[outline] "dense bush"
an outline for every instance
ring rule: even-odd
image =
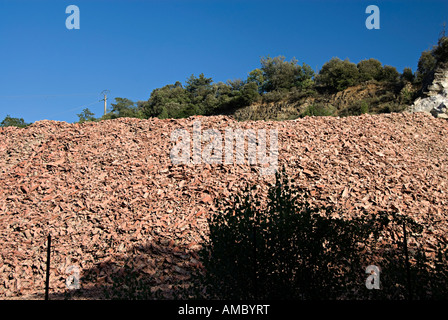
[[[371,103],[371,99],[368,99],[364,100],[356,101],[350,104],[345,108],[341,110],[340,110],[338,114],[343,117],[350,116],[356,116],[369,112],[370,108],[369,107],[369,103]]]
[[[260,98],[257,84],[253,82],[246,82],[238,79],[224,83],[221,82],[214,84],[211,78],[206,78],[202,73],[198,77],[192,76],[188,79],[184,88],[180,82],[157,89],[153,90],[149,100],[143,104],[143,112],[146,117],[173,118],[183,118],[195,115],[206,115],[223,114],[234,111],[234,110],[251,104]]]
[[[248,73],[247,82],[248,83],[254,83],[257,85],[258,91],[261,94],[263,91],[264,82],[265,82],[263,71],[260,69],[258,68],[253,70]]]
[[[276,91],[271,91],[264,94],[262,100],[265,103],[273,103],[278,102],[284,99],[285,95],[285,92],[274,90]]]
[[[167,85],[161,88],[156,89],[152,91],[150,98],[143,106],[143,112],[146,117],[173,118],[178,118],[183,114],[187,114],[191,101],[190,96],[186,89],[183,88],[181,82],[177,82],[173,85]]]
[[[400,80],[407,82],[412,83],[414,82],[415,76],[413,73],[411,68],[407,67],[406,66],[403,70],[402,74],[400,76]]]
[[[391,66],[385,65],[381,73],[381,77],[380,80],[385,82],[392,83],[396,83],[398,82],[400,77],[400,73],[397,71],[395,67]]]
[[[316,77],[316,82],[320,85],[327,88],[332,91],[341,91],[349,87],[357,84],[359,80],[359,72],[356,64],[352,63],[347,59],[344,61],[338,58],[333,58],[324,64],[321,69],[319,73]]]
[[[388,102],[381,105],[381,108],[378,109],[377,113],[394,113],[403,112],[406,108],[407,105],[399,103],[400,102]]]
[[[415,77],[414,83],[420,86],[419,95],[423,95],[422,94],[432,82],[434,78],[434,71],[438,65],[442,66],[448,64],[448,37],[443,36],[439,38],[437,46],[434,46],[432,49],[424,51],[421,55],[418,62],[418,68]]]
[[[262,74],[260,76],[258,71],[254,70],[248,75],[250,80],[255,79],[256,83],[262,81],[261,87],[263,92],[280,91],[286,92],[295,87],[303,89],[310,88],[313,84],[313,80],[314,72],[311,67],[304,63],[300,66],[297,60],[293,58],[291,61],[285,61],[285,57],[281,56],[272,58],[266,57],[261,59],[261,68]]]
[[[430,76],[431,73],[434,69],[436,65],[436,59],[433,55],[432,50],[428,50],[423,52],[422,53],[418,61],[418,65],[416,77],[416,81],[420,83]]]
[[[215,215],[209,220],[210,238],[201,252],[202,261],[206,272],[202,280],[205,285],[207,298],[230,299],[323,299],[352,296],[354,289],[363,283],[363,258],[358,254],[358,250],[369,235],[375,232],[380,224],[375,221],[361,218],[350,221],[330,217],[334,211],[332,207],[314,208],[308,202],[308,194],[303,190],[293,190],[284,175],[277,175],[276,186],[269,191],[267,209],[260,209],[260,203],[252,196],[249,188],[241,195],[236,196],[226,210]]]
[[[77,114],[77,115],[79,119],[78,123],[82,123],[88,121],[96,121],[95,114],[92,112],[91,112],[89,108],[85,108],[80,114]]]
[[[305,108],[305,109],[300,115],[301,117],[310,116],[332,116],[336,115],[337,111],[336,108],[331,105],[320,103],[316,104],[312,104]]]
[[[380,81],[382,78],[383,68],[381,62],[375,59],[371,58],[372,59],[364,60],[360,61],[357,65],[357,66],[359,73],[359,80],[362,82],[370,80],[375,80]]]
[[[448,61],[448,37],[444,37],[446,36],[442,37],[438,40],[438,45],[434,48],[433,53],[434,56],[437,61],[441,63],[447,63]]]
[[[23,118],[14,118],[9,115],[7,115],[2,121],[0,124],[0,127],[5,127],[12,126],[16,127],[23,128],[31,124],[25,122]]]
[[[144,118],[143,109],[141,105],[136,105],[136,103],[126,98],[115,97],[115,103],[111,103],[111,110],[109,113],[102,117],[102,119],[110,119],[126,117],[137,118]]]

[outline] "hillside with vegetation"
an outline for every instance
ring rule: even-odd
[[[109,113],[99,119],[109,119],[125,117],[147,118],[151,117],[166,118],[183,118],[195,115],[232,115],[238,120],[285,120],[308,116],[344,116],[398,112],[404,111],[416,98],[420,97],[425,89],[431,82],[438,61],[445,61],[448,52],[446,48],[447,36],[439,39],[437,46],[423,52],[418,62],[418,69],[414,72],[408,66],[400,72],[393,66],[385,65],[373,58],[362,60],[356,64],[348,60],[342,60],[336,57],[325,63],[317,74],[310,66],[295,59],[288,61],[282,56],[261,58],[259,67],[249,72],[247,78],[214,83],[212,78],[208,78],[202,72],[199,76],[191,75],[184,85],[179,81],[154,90],[147,101],[134,102],[125,98],[116,98]],[[95,120],[80,114],[80,121]]]
[[[77,115],[80,123],[87,121],[97,121],[127,117],[143,119],[154,117],[165,119],[185,118],[196,115],[210,116],[215,115],[234,116],[238,121],[251,120],[288,120],[306,116],[345,116],[399,112],[406,110],[416,99],[422,96],[425,89],[431,84],[438,61],[446,61],[448,54],[447,36],[441,36],[436,46],[423,52],[419,58],[417,71],[413,72],[411,68],[405,67],[400,73],[395,67],[382,64],[379,60],[372,58],[353,63],[348,59],[342,60],[336,57],[325,63],[317,74],[308,64],[294,58],[288,61],[282,56],[261,58],[260,67],[248,72],[247,78],[216,82],[202,73],[197,76],[191,75],[184,84],[179,81],[153,90],[148,100],[135,102],[128,98],[116,97],[107,113],[97,118],[94,113],[87,108]],[[29,125],[21,118],[14,118],[9,115],[0,123],[1,127],[12,126],[23,127]]]

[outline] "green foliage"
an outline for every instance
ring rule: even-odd
[[[381,81],[390,83],[394,83],[398,82],[400,75],[396,68],[388,65],[382,66],[381,62],[372,58],[367,60],[363,60],[358,63],[357,67],[359,71],[359,81],[363,82],[371,80]]]
[[[448,61],[448,37],[444,36],[438,40],[438,44],[433,50],[433,54],[436,60],[441,63],[447,63]]]
[[[319,96],[318,92],[314,89],[314,84],[313,86],[306,89],[292,88],[288,94],[287,99],[289,103],[299,102],[304,99],[311,97],[313,97],[318,98]]]
[[[343,61],[338,58],[333,58],[324,64],[321,69],[319,73],[316,77],[316,81],[318,85],[322,86],[332,91],[341,91],[349,87],[357,84],[359,80],[359,72],[357,66],[353,63],[352,63],[347,59]]]
[[[261,66],[262,76],[259,75],[259,71],[253,71],[252,77],[257,76],[258,81],[263,80],[262,92],[281,91],[289,91],[292,87],[307,88],[313,85],[313,80],[314,72],[311,67],[303,63],[303,66],[298,65],[298,61],[294,58],[290,61],[285,61],[285,56],[272,57],[265,57],[261,59]]]
[[[439,38],[437,46],[434,46],[432,49],[424,51],[421,55],[418,62],[418,68],[415,74],[415,78],[414,83],[421,86],[419,94],[425,91],[429,84],[430,85],[433,80],[435,69],[437,65],[445,66],[448,62],[448,37],[443,36]]]
[[[394,67],[386,65],[375,59],[367,59],[355,64],[346,59],[333,58],[324,64],[316,76],[310,66],[304,63],[299,66],[297,58],[287,62],[284,56],[270,57],[263,57],[260,61],[261,66],[249,72],[246,80],[237,79],[214,83],[212,77],[207,77],[202,73],[197,76],[193,74],[187,79],[184,87],[179,81],[153,90],[148,100],[135,103],[127,98],[116,98],[116,102],[112,104],[112,111],[99,119],[112,119],[123,117],[147,118],[151,117],[166,118],[183,118],[195,115],[216,115],[221,114],[238,116],[241,121],[246,116],[259,119],[280,119],[299,116],[299,105],[315,103],[304,111],[303,115],[352,115],[365,113],[392,112],[402,110],[414,97],[413,87],[400,92],[407,83],[421,84],[423,78],[428,76],[434,69],[436,58],[445,59],[446,55],[447,40],[442,36],[437,47],[422,53],[415,76],[410,68],[405,68],[401,75]],[[335,101],[334,94],[361,83],[371,80],[384,83],[384,96],[394,95],[390,100],[375,96],[368,98],[376,101],[368,101],[368,107],[357,102],[348,105],[342,101]],[[255,116],[258,101],[270,108],[281,109],[281,115],[275,110],[263,112],[262,116]],[[85,113],[80,121],[94,120]],[[328,108],[323,105],[332,103],[336,108]],[[364,90],[361,85],[360,90],[352,90],[353,94]],[[240,112],[244,107],[251,110]],[[289,107],[281,106],[289,103]],[[391,101],[396,98],[400,101]]]
[[[173,118],[179,118],[184,116],[188,116],[191,112],[192,106],[190,95],[188,91],[181,86],[180,82],[177,82],[173,85],[167,85],[161,88],[156,89],[152,91],[150,98],[143,106],[143,111],[146,117]]]
[[[273,103],[278,102],[284,99],[285,95],[285,92],[275,90],[263,94],[263,102],[266,103]]]
[[[378,113],[398,113],[404,111],[406,107],[406,105],[398,102],[386,102],[388,103],[384,103],[378,111]]]
[[[213,81],[212,78],[206,78],[202,72],[199,76],[200,77],[194,77],[196,76],[192,75],[188,78],[186,82],[187,84],[185,88],[188,92],[192,93],[196,96],[205,96],[212,89],[211,85]]]
[[[310,116],[332,116],[336,115],[337,110],[332,105],[328,105],[321,103],[317,103],[319,104],[312,104],[307,107],[300,115],[301,117]]]
[[[0,124],[0,127],[5,127],[12,126],[20,128],[24,128],[31,124],[30,123],[26,123],[23,118],[14,118],[9,115],[7,115],[2,121]]]
[[[258,92],[258,86],[254,83],[245,83],[240,91],[239,99],[241,99],[240,105],[243,106],[249,105],[259,100],[260,96]]]
[[[179,81],[172,85],[167,85],[162,88],[153,90],[150,99],[142,105],[144,115],[147,117],[172,118],[183,118],[195,115],[204,115],[223,114],[231,112],[237,109],[251,104],[260,98],[258,85],[254,82],[246,82],[239,79],[234,80],[230,80],[225,83],[221,82],[214,84],[211,78],[207,78],[201,73],[198,78],[193,75],[188,79],[185,89]]]
[[[142,105],[138,105],[134,102],[126,98],[115,97],[115,103],[111,103],[111,111],[102,117],[101,120],[109,119],[113,119],[125,117],[136,118],[140,118],[140,119],[144,118],[144,114],[143,110]]]
[[[420,83],[430,76],[431,73],[434,69],[436,65],[436,59],[433,55],[432,51],[431,50],[427,50],[427,51],[422,52],[421,56],[419,59],[418,63],[418,67],[416,76],[416,80],[419,84]]]
[[[407,67],[406,66],[403,70],[402,74],[400,76],[400,80],[411,83],[415,82],[414,81],[415,75],[413,73],[411,68]]]
[[[82,113],[78,114],[77,115],[79,119],[78,123],[82,123],[88,121],[96,121],[95,115],[94,113],[89,110],[91,109],[86,108],[84,109],[83,109]]]
[[[296,87],[303,90],[312,88],[314,85],[314,78],[315,74],[312,68],[308,65],[304,63],[303,63],[299,74],[297,78],[295,83],[295,87]]]
[[[407,87],[402,87],[404,88],[400,91],[399,100],[400,103],[406,105],[410,105],[415,99],[416,92],[408,89]]]
[[[363,114],[365,114],[369,112],[369,106],[367,102],[365,101],[361,101],[360,109],[360,113]]]
[[[263,72],[261,69],[257,68],[249,72],[246,82],[249,83],[255,83],[257,86],[259,94],[263,92],[263,85],[265,81],[264,77]]]
[[[385,82],[392,83],[397,83],[399,80],[400,75],[396,68],[392,66],[385,65],[382,71],[380,80]]]
[[[381,62],[375,59],[371,58],[372,59],[364,60],[360,61],[357,65],[357,66],[359,73],[359,81],[363,82],[366,81],[371,80],[375,80],[380,81],[382,78],[383,68]]]

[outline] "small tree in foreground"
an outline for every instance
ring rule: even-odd
[[[232,203],[222,212],[215,215],[209,220],[210,238],[200,253],[205,271],[204,281],[208,298],[229,299],[324,299],[353,296],[355,290],[363,280],[363,257],[359,254],[367,238],[380,230],[380,220],[368,220],[364,218],[348,220],[330,217],[336,212],[332,207],[319,208],[311,206],[308,200],[309,195],[305,190],[293,189],[284,175],[277,174],[276,185],[270,189],[266,208],[261,210],[261,205],[252,195],[252,190],[248,188],[243,194],[234,198]]]

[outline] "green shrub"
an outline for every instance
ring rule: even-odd
[[[318,103],[316,104],[312,104],[307,107],[306,108],[301,114],[300,116],[302,117],[309,116],[334,116],[337,112],[336,108],[331,105],[327,105],[322,103]]]
[[[381,76],[381,81],[387,82],[390,83],[396,83],[399,81],[399,77],[400,75],[396,68],[392,66],[385,65],[382,71]]]
[[[375,59],[371,58],[372,59],[364,60],[360,61],[357,65],[357,67],[359,71],[359,78],[362,82],[370,80],[375,80],[380,81],[382,77],[383,68],[381,62]]]
[[[421,83],[429,78],[434,70],[437,62],[431,50],[427,50],[427,51],[422,52],[421,56],[419,59],[418,63],[418,67],[416,75],[415,80],[417,83]]]
[[[399,100],[401,104],[410,105],[414,101],[416,92],[411,90],[406,87],[404,87],[400,92]]]
[[[441,37],[438,41],[438,45],[434,48],[433,53],[436,60],[441,63],[445,63],[448,62],[448,37],[444,36],[445,37]]]
[[[338,58],[333,58],[324,64],[321,69],[319,73],[316,77],[316,81],[318,85],[322,86],[332,91],[341,91],[351,86],[353,86],[359,83],[359,72],[356,64],[352,63],[347,59],[343,61]]]
[[[20,128],[24,128],[31,124],[30,123],[26,123],[23,118],[14,118],[9,115],[7,115],[2,121],[0,124],[0,127],[5,127],[12,126]]]
[[[400,75],[400,79],[403,81],[413,83],[414,81],[415,76],[414,75],[411,68],[407,67],[406,66],[403,70],[402,74]]]
[[[381,107],[378,111],[378,113],[398,113],[404,111],[408,105],[397,102],[388,102],[383,104],[382,103]]]
[[[343,117],[352,116],[357,116],[361,114],[361,103],[362,102],[358,101],[351,104],[345,108],[339,111],[339,115]]]
[[[82,123],[88,121],[96,121],[95,115],[94,113],[89,110],[91,109],[86,108],[84,109],[83,109],[82,113],[78,114],[77,115],[79,119],[78,123]]]
[[[263,94],[262,99],[264,103],[273,103],[281,101],[284,99],[287,93],[286,91],[280,91],[276,90],[276,91],[267,92]]]
[[[318,95],[317,91],[313,88],[303,89],[296,88],[296,87],[291,89],[287,97],[288,102],[290,103],[294,103],[302,100],[309,97],[317,97]]]
[[[361,104],[360,108],[360,112],[361,114],[365,114],[369,112],[369,107],[367,102],[366,101],[362,101]]]
[[[302,89],[306,89],[313,86],[313,82],[314,72],[310,66],[304,63],[300,66],[295,58],[290,61],[285,61],[285,56],[272,57],[265,57],[261,59],[261,67],[260,69],[256,69],[249,74],[250,80],[259,83],[262,81],[261,91],[264,92],[279,91],[283,90],[288,91],[294,87]],[[259,70],[263,73],[260,75]]]

